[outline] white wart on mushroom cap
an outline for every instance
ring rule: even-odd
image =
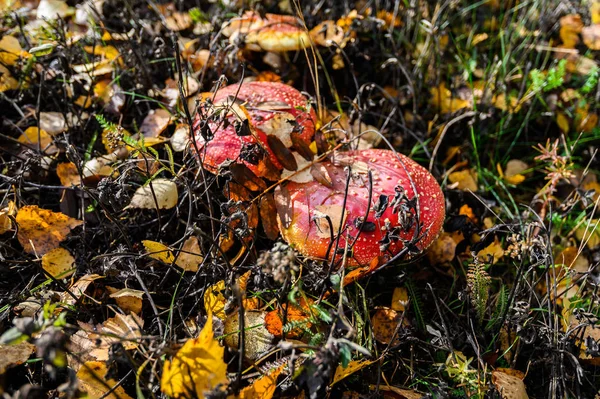
[[[310,258],[331,260],[337,247],[336,262],[341,261],[344,249],[349,248],[346,266],[350,267],[368,265],[376,256],[388,260],[406,247],[410,256],[427,248],[441,231],[445,215],[445,201],[440,187],[433,176],[424,168],[406,156],[387,150],[368,150],[334,153],[330,160],[316,164],[311,167],[312,180],[307,182],[290,182],[277,189],[275,195],[280,227],[283,238],[300,252]]]

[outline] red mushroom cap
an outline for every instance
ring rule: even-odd
[[[299,91],[286,84],[274,82],[247,82],[231,85],[217,91],[214,98],[215,107],[231,109],[224,121],[220,118],[208,123],[211,132],[214,136],[210,141],[206,142],[200,133],[200,125],[202,121],[198,115],[193,125],[196,133],[196,142],[203,165],[211,172],[216,172],[221,164],[228,160],[232,160],[242,162],[258,175],[262,175],[260,169],[254,163],[239,159],[243,147],[248,145],[259,144],[267,151],[270,159],[274,166],[280,170],[284,168],[268,144],[268,136],[273,135],[287,148],[293,147],[291,133],[297,134],[299,139],[308,144],[314,135],[316,115],[309,102]],[[247,118],[252,134],[239,136],[236,130],[236,124]],[[233,110],[234,99],[236,104],[240,105],[237,110]]]
[[[221,32],[229,38],[231,43],[235,43],[239,37],[242,37],[246,49],[256,51],[271,51],[276,52],[300,50],[306,48],[310,42],[310,38],[308,33],[301,25],[296,17],[287,15],[267,14],[263,17],[252,11],[248,11],[242,16],[231,20],[225,23]]]
[[[331,159],[312,166],[311,173],[316,179],[306,183],[289,182],[276,190],[278,218],[283,238],[300,252],[310,258],[331,260],[337,243],[338,252],[335,260],[340,262],[346,246],[351,247],[347,257],[346,265],[351,267],[368,265],[374,258],[381,257],[386,262],[406,247],[409,255],[426,249],[439,234],[445,218],[445,201],[440,187],[433,176],[424,168],[406,156],[387,150],[372,149],[338,153],[334,153]],[[348,182],[348,170],[352,171]]]

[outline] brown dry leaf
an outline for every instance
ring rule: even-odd
[[[453,172],[448,176],[448,180],[452,183],[452,188],[456,188],[465,191],[472,191],[474,192],[478,190],[477,180],[477,174],[474,169],[467,169],[465,170]]]
[[[283,337],[283,324],[284,314],[285,314],[287,323],[303,323],[303,328],[295,328],[285,334],[287,338],[296,338],[300,337],[304,334],[304,330],[312,327],[312,323],[311,323],[308,315],[310,314],[309,306],[303,299],[299,301],[298,305],[290,304],[281,305],[281,308],[267,313],[265,317],[265,327],[270,333],[277,337]]]
[[[59,279],[65,278],[75,273],[76,268],[75,259],[67,249],[58,247],[43,255],[41,259],[42,268],[53,277]]]
[[[583,27],[583,23],[581,17],[577,14],[570,14],[560,18],[560,30],[559,35],[562,41],[565,48],[572,49],[579,43],[579,38],[578,34],[582,31]]]
[[[441,83],[438,87],[434,87],[430,89],[431,96],[430,101],[431,105],[439,109],[441,113],[450,113],[455,112],[461,109],[471,107],[471,103],[470,101],[458,98],[453,98],[452,93],[448,88],[447,90],[445,83]]]
[[[405,326],[407,322],[406,319],[402,317],[402,314],[389,308],[382,308],[376,310],[375,314],[372,316],[371,321],[374,336],[377,341],[384,344],[389,344],[392,340],[400,322]],[[400,343],[397,334],[394,339],[394,344]]]
[[[27,58],[31,56],[28,52],[23,50],[17,38],[9,35],[4,35],[0,41],[0,63],[4,65],[9,66],[15,65],[20,58]]]
[[[342,365],[338,365],[335,372],[333,380],[330,386],[332,386],[343,379],[368,366],[375,362],[375,360],[362,359],[364,360],[356,360],[350,361],[346,368],[342,367]]]
[[[31,206],[25,206],[18,210],[16,220],[19,227],[18,234],[18,239],[26,252],[31,254],[36,253],[39,255],[43,255],[55,248],[67,237],[71,230],[83,224],[83,221],[71,218],[63,214],[40,208],[37,206],[33,205]]]
[[[161,391],[167,395],[175,399],[193,397],[199,399],[205,398],[204,394],[220,385],[228,384],[227,373],[227,365],[223,360],[224,350],[214,338],[212,317],[209,313],[207,322],[197,338],[188,340],[172,359],[165,361],[161,381]]]
[[[175,259],[173,252],[169,248],[169,247],[159,242],[148,240],[143,240],[142,243],[147,251],[147,255],[152,258],[160,261],[167,264],[172,264]]]
[[[45,131],[34,126],[27,128],[19,138],[18,141],[27,145],[32,148],[36,148],[37,150],[38,143],[41,150],[49,155],[55,154],[58,152],[58,148],[53,144],[53,138]]]
[[[481,250],[477,253],[477,257],[483,262],[487,263],[489,258],[492,257],[492,264],[494,264],[503,257],[505,252],[498,238],[499,237],[495,237],[494,242],[489,245],[485,248]]]
[[[103,335],[101,339],[103,344],[102,346],[109,346],[117,342],[121,343],[126,350],[136,349],[139,345],[138,341],[140,340],[142,336],[143,320],[133,312],[128,315],[115,314],[117,315],[115,317],[107,319],[102,325],[100,331]]]
[[[492,381],[497,389],[500,393],[503,399],[527,399],[528,397],[525,385],[522,379],[512,375],[507,374],[503,372],[497,370],[492,372]]]
[[[334,204],[332,205],[315,205],[313,212],[317,226],[317,236],[321,238],[327,238],[336,237],[339,231],[344,227],[347,215],[343,206]]]
[[[144,291],[137,290],[129,288],[118,289],[111,287],[106,287],[110,294],[109,297],[115,299],[117,304],[123,311],[127,313],[132,312],[138,314],[142,311]]]
[[[148,184],[137,189],[132,198],[130,203],[127,208],[154,209],[171,209],[177,205],[178,195],[177,185],[170,180],[162,178],[158,178],[153,180]]]
[[[17,213],[16,205],[13,201],[9,201],[8,206],[0,210],[0,235],[3,234],[12,229],[12,219]]]
[[[4,92],[10,90],[16,90],[19,86],[19,82],[13,78],[10,72],[4,65],[0,64],[0,92]]]
[[[279,229],[277,221],[277,210],[275,205],[275,201],[274,197],[272,193],[266,193],[261,199],[259,208],[260,212],[262,226],[265,233],[268,239],[272,240],[276,240],[279,234]]]
[[[75,164],[71,162],[65,162],[57,165],[56,173],[60,180],[62,185],[67,187],[76,186],[80,185],[81,179],[79,172]]]
[[[427,250],[427,257],[430,263],[437,265],[451,262],[455,256],[455,251],[457,243],[453,238],[451,233],[443,232],[438,237]]]
[[[256,360],[273,348],[274,335],[269,332],[266,327],[265,318],[268,312],[260,311],[252,311],[244,310],[244,337],[245,349],[244,356],[250,360]],[[239,316],[239,312],[237,311],[225,317],[224,326],[224,342],[226,346],[237,349],[239,346],[239,335],[240,329]]]
[[[82,389],[87,392],[88,399],[98,399],[102,398],[109,399],[134,399],[128,395],[122,386],[117,386],[119,383],[111,378],[106,378],[108,372],[107,363],[98,361],[89,361],[84,363],[77,373],[77,378]]]
[[[196,272],[199,268],[204,259],[199,244],[198,238],[195,236],[190,236],[184,243],[178,256],[175,264],[181,268],[185,271]]]
[[[207,288],[207,289],[204,295],[204,306],[207,313],[211,314],[217,317],[222,320],[226,319],[225,309],[226,299],[223,293],[225,290],[225,281],[221,280]]]
[[[391,309],[396,311],[401,312],[405,311],[407,306],[409,302],[408,291],[406,287],[396,287],[393,292],[392,300],[391,305]]]
[[[4,374],[8,369],[22,364],[29,359],[31,355],[35,350],[36,346],[27,342],[23,342],[13,345],[4,345],[0,344],[0,376]]]
[[[529,167],[528,164],[521,160],[516,159],[512,159],[507,162],[506,168],[504,172],[505,179],[510,183],[515,184],[515,185],[521,183],[525,178],[523,174]]]
[[[600,50],[600,24],[595,24],[590,26],[584,27],[581,32],[584,44],[591,50]]]
[[[579,273],[584,273],[588,272],[589,262],[585,256],[581,254],[577,247],[573,246],[566,248],[558,254],[555,258],[555,265],[563,265],[570,270],[574,270]]]
[[[404,389],[392,386],[384,385],[371,385],[370,388],[372,390],[378,390],[384,393],[384,397],[388,397],[388,395],[385,395],[385,392],[391,392],[395,396],[391,396],[395,399],[420,399],[425,397],[425,395],[414,390]]]
[[[255,381],[249,386],[241,390],[237,399],[271,399],[273,396],[277,387],[277,379],[283,371],[285,367],[285,364],[272,370]],[[234,399],[234,396],[229,396],[228,399]]]
[[[187,29],[192,26],[192,19],[188,13],[179,12],[175,12],[165,18],[165,23],[168,29],[176,32]]]
[[[281,179],[287,179],[294,182],[299,183],[306,183],[315,180],[311,173],[311,167],[312,161],[308,161],[297,152],[293,152],[292,154],[295,159],[297,166],[297,171],[284,170],[281,174]]]
[[[40,112],[39,127],[50,135],[54,136],[64,132],[68,129],[65,117],[62,112]],[[69,117],[67,114],[67,118]]]
[[[230,165],[230,170],[232,174],[235,181],[251,191],[264,191],[267,187],[265,182],[257,176],[246,166],[240,163],[235,163]]]
[[[143,121],[140,128],[140,132],[146,139],[151,138],[155,138],[159,137],[169,124],[172,120],[171,114],[167,111],[161,108],[159,108],[150,112]]]
[[[61,301],[67,305],[73,306],[81,297],[85,292],[94,280],[103,278],[105,277],[95,274],[86,274],[77,281],[69,288],[69,292],[62,292],[60,295]]]

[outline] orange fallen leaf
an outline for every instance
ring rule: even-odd
[[[467,169],[465,170],[453,172],[448,176],[448,180],[451,182],[453,187],[465,191],[469,191],[469,190],[474,192],[478,190],[477,179],[478,181],[477,174],[473,169]]]
[[[409,301],[408,291],[406,287],[396,287],[393,292],[391,307],[391,309],[397,311],[402,312],[406,310],[406,306],[408,305]]]
[[[54,212],[33,205],[22,207],[17,213],[16,220],[19,227],[18,234],[18,239],[26,252],[31,254],[35,253],[42,255],[57,247],[67,236],[71,230],[83,224],[83,221],[72,218],[58,212]]]
[[[402,322],[402,326],[406,326],[407,322],[406,318],[403,318],[401,313],[398,312],[389,308],[382,308],[376,310],[374,315],[372,316],[371,321],[374,336],[377,341],[384,344],[389,344],[394,338],[394,344],[399,343],[398,336],[394,334],[399,327],[399,323]]]
[[[241,399],[271,399],[273,396],[277,387],[277,379],[283,371],[285,367],[285,364],[272,370],[267,374],[254,381],[251,386],[245,388],[240,391],[238,398]]]

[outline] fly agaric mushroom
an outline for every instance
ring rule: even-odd
[[[312,165],[310,172],[314,178],[308,182],[300,183],[292,181],[279,187],[275,194],[280,230],[284,239],[301,253],[310,258],[333,260],[334,255],[338,268],[346,250],[348,249],[345,266],[351,267],[368,265],[376,258],[386,262],[405,249],[407,255],[413,255],[427,248],[438,235],[442,227],[445,215],[445,201],[440,187],[433,176],[424,168],[406,156],[387,150],[373,149],[336,153],[328,160]]]
[[[194,123],[195,139],[204,168],[216,174],[220,165],[229,160],[243,163],[259,176],[264,176],[266,172],[258,166],[261,154],[267,155],[272,164],[279,170],[285,167],[289,170],[295,170],[297,166],[291,149],[301,150],[307,148],[314,135],[316,115],[309,102],[299,91],[288,85],[274,82],[246,82],[222,88],[215,93],[214,99],[215,109],[221,109],[223,117],[210,118],[207,124],[213,137],[206,141],[202,134],[203,119],[198,115]]]
[[[300,24],[297,18],[293,16],[272,14],[267,14],[263,17],[257,13],[252,11],[248,11],[240,17],[233,19],[225,23],[222,29],[222,33],[234,44],[241,42],[246,50],[280,52],[301,50],[307,47],[310,42],[309,34]]]

